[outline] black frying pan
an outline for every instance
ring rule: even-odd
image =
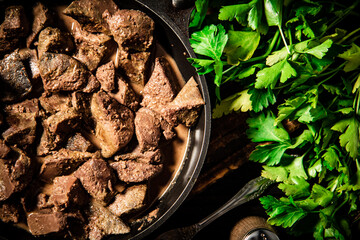
[[[196,71],[187,60],[188,57],[196,57],[189,43],[187,28],[191,9],[185,1],[173,0],[113,0],[118,4],[120,8],[134,9],[138,9],[149,15],[156,22],[156,35],[158,40],[162,46],[174,59],[177,64],[184,79],[187,80],[192,76],[196,79],[200,90],[206,103],[196,126],[191,128],[189,134],[187,148],[183,161],[177,173],[170,184],[170,186],[162,196],[154,202],[146,212],[149,213],[158,208],[158,212],[155,218],[148,222],[144,222],[140,230],[136,230],[141,226],[132,225],[132,230],[129,234],[110,237],[110,239],[143,239],[168,219],[177,209],[186,198],[193,186],[198,176],[204,162],[209,142],[210,134],[210,129],[211,111],[209,95],[205,79],[203,76],[199,76]],[[0,222],[0,240],[4,239],[35,239],[29,234],[30,233]],[[0,6],[5,2],[14,5],[15,1],[4,1],[0,0]],[[71,1],[58,1],[62,4],[67,4]],[[30,3],[26,0],[26,4]]]

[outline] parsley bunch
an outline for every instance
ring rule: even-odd
[[[190,43],[198,57],[188,59],[197,69],[199,74],[205,74],[214,84],[217,103],[213,111],[213,117],[217,118],[234,111],[249,112],[247,136],[258,145],[249,159],[263,164],[262,176],[276,181],[284,197],[264,196],[260,200],[268,215],[268,223],[286,228],[293,234],[301,234],[310,230],[315,239],[347,239],[351,237],[351,227],[359,220],[360,188],[360,56],[360,16],[358,6],[359,1],[266,0],[234,1],[196,0],[190,27],[191,33]],[[232,93],[223,98],[224,88]]]

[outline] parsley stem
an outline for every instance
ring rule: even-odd
[[[280,31],[281,37],[288,53],[290,54],[290,51],[284,35],[280,25],[278,26]]]
[[[358,28],[348,34],[342,39],[337,43],[340,44],[348,39],[358,32],[360,31],[360,28]]]
[[[248,63],[253,62],[264,59],[265,58],[271,53],[276,43],[279,36],[280,31],[279,30],[275,32],[274,37],[273,37],[271,42],[267,50],[263,55],[256,57],[250,59],[246,61],[244,61],[244,63]]]

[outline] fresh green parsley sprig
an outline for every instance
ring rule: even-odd
[[[310,231],[315,239],[350,239],[351,229],[359,220],[360,188],[360,111],[360,27],[355,24],[360,20],[359,1],[265,0],[231,1],[197,0],[190,27],[191,33],[190,43],[198,57],[189,60],[198,70],[199,74],[206,74],[208,80],[212,79],[216,89],[217,103],[213,111],[213,117],[217,118],[234,111],[249,112],[247,135],[251,141],[259,144],[250,156],[250,160],[263,164],[263,176],[278,182],[278,188],[283,191],[283,197],[268,196],[262,197],[260,201],[269,216],[268,220],[271,224],[289,229],[291,233],[298,235]],[[235,91],[227,95],[221,90],[230,84]]]

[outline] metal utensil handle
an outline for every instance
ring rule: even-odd
[[[227,202],[213,213],[203,219],[197,224],[199,229],[203,228],[209,224],[222,215],[233,209],[238,206],[251,200],[258,198],[273,182],[273,181],[261,176],[250,181],[235,195]]]

